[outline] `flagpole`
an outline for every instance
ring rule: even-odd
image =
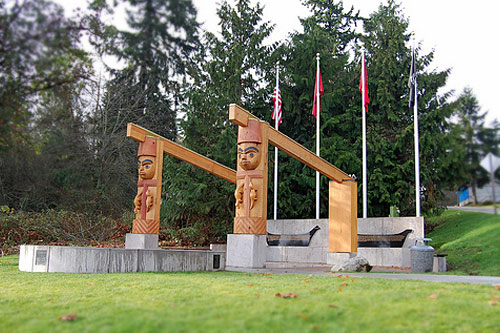
[[[363,168],[362,172],[363,182],[363,218],[366,219],[367,217],[367,168],[366,145],[366,121],[365,98],[365,82],[366,78],[365,67],[365,57],[364,50],[362,50],[362,61],[361,65],[362,79],[362,135],[362,153],[363,157],[362,168]]]
[[[320,98],[320,84],[319,80],[320,62],[320,55],[318,52],[316,55],[317,64],[316,87],[317,85],[316,98],[316,153],[319,158],[320,155]],[[320,173],[316,170],[316,219],[320,219]]]
[[[415,73],[414,96],[414,134],[415,156],[415,174],[416,210],[416,217],[421,217],[420,189],[420,174],[419,151],[419,141],[418,118],[418,101],[417,90],[418,92],[417,85],[416,75]],[[415,56],[415,51],[413,50],[412,56]],[[416,74],[416,67],[415,69],[414,69]]]
[[[274,177],[274,220],[277,220],[277,209],[278,187],[278,148],[274,147],[275,153]],[[275,129],[278,130],[279,126],[278,105],[279,101],[278,100],[278,93],[276,90],[276,95],[274,108],[275,112]],[[276,87],[278,87],[279,83],[279,60],[276,64]]]

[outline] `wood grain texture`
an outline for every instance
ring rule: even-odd
[[[142,142],[144,141],[146,136],[150,136],[157,137],[163,144],[163,152],[168,154],[193,165],[217,176],[233,183],[236,184],[236,171],[210,159],[201,155],[178,144],[160,136],[155,133],[141,127],[132,123],[129,123],[127,129],[127,136],[137,141]]]
[[[357,183],[352,181],[345,181],[341,183],[330,181],[329,186],[329,252],[357,252]]]
[[[267,127],[268,137],[269,143],[277,147],[286,153],[332,180],[337,182],[341,182],[344,180],[353,180],[350,176],[330,163],[315,154],[284,134],[271,127],[268,123],[265,122],[261,125]],[[229,119],[234,123],[244,127],[247,126],[249,118],[259,119],[241,107],[235,104],[231,104],[229,108]]]

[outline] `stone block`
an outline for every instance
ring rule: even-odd
[[[266,260],[266,250],[267,246],[266,241],[266,235],[244,234],[228,234],[227,239],[227,250],[226,265],[229,267],[254,268],[263,268]]]
[[[328,252],[327,255],[327,264],[335,266],[336,265],[342,265],[343,263],[356,256],[356,253],[348,253],[332,252]]]
[[[210,249],[211,251],[222,252],[226,252],[227,248],[227,244],[210,244]]]
[[[79,273],[108,273],[109,255],[109,249],[101,248],[68,247],[67,247],[50,246],[50,260],[47,272]]]
[[[446,256],[444,256],[434,255],[433,268],[432,272],[446,272],[447,270],[447,260]]]
[[[126,238],[125,249],[141,249],[154,250],[158,249],[158,234],[143,234],[127,233]]]
[[[125,249],[109,248],[109,258],[108,273],[134,272],[138,272],[138,251],[140,250]]]
[[[288,247],[287,252],[287,261],[298,262],[307,262],[326,263],[328,250],[327,248],[309,247]]]

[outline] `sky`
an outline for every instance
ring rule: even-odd
[[[444,91],[452,90],[457,97],[465,87],[470,87],[477,98],[482,112],[488,112],[486,119],[488,124],[495,119],[500,122],[500,107],[496,104],[497,84],[496,79],[500,77],[500,66],[494,66],[495,52],[498,48],[497,36],[500,31],[500,21],[498,17],[500,6],[496,0],[399,0],[403,14],[409,21],[409,30],[415,33],[415,42],[420,44],[425,54],[434,49],[435,57],[430,68],[440,71],[450,68],[451,73]],[[293,31],[302,31],[299,18],[309,16],[308,10],[301,4],[301,0],[259,0],[264,7],[264,20],[275,24],[275,29],[271,37],[272,41],[284,39]],[[192,0],[198,11],[198,21],[202,22],[204,29],[213,32],[218,32],[218,18],[215,12],[221,0]],[[344,7],[349,9],[352,5],[362,16],[367,17],[379,8],[380,0],[344,0]],[[55,0],[65,7],[69,14],[76,6],[85,7],[85,0]],[[229,4],[234,4],[236,0],[228,0]],[[258,0],[251,0],[252,5],[256,4]],[[124,21],[122,17],[119,23]]]
[[[415,42],[420,43],[423,52],[427,53],[434,48],[435,58],[430,68],[440,71],[451,67],[451,72],[446,87],[446,91],[454,90],[457,97],[465,87],[470,87],[477,98],[482,112],[488,112],[486,119],[488,124],[495,119],[500,122],[500,107],[496,104],[497,80],[500,76],[500,66],[494,66],[495,52],[498,48],[497,36],[500,31],[500,20],[497,16],[500,12],[499,2],[492,0],[400,0],[402,12],[409,21],[409,31],[415,32]],[[301,31],[299,17],[307,17],[309,13],[306,8],[301,5],[301,0],[259,0],[264,7],[264,19],[276,25],[271,38],[275,40],[285,39],[292,31]],[[198,20],[204,24],[204,29],[214,32],[218,30],[216,11],[219,1],[203,0],[192,0],[198,11]],[[344,0],[344,7],[349,8],[354,5],[355,10],[359,10],[361,15],[367,17],[376,10],[381,2],[376,0]],[[233,5],[233,0],[227,1]],[[252,4],[258,3],[252,0]]]

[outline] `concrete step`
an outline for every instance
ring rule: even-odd
[[[265,266],[265,267],[269,269],[276,268],[292,269],[295,268],[324,268],[325,270],[329,270],[332,266],[325,263],[317,262],[293,262],[287,261],[289,262],[281,261],[266,261]]]

